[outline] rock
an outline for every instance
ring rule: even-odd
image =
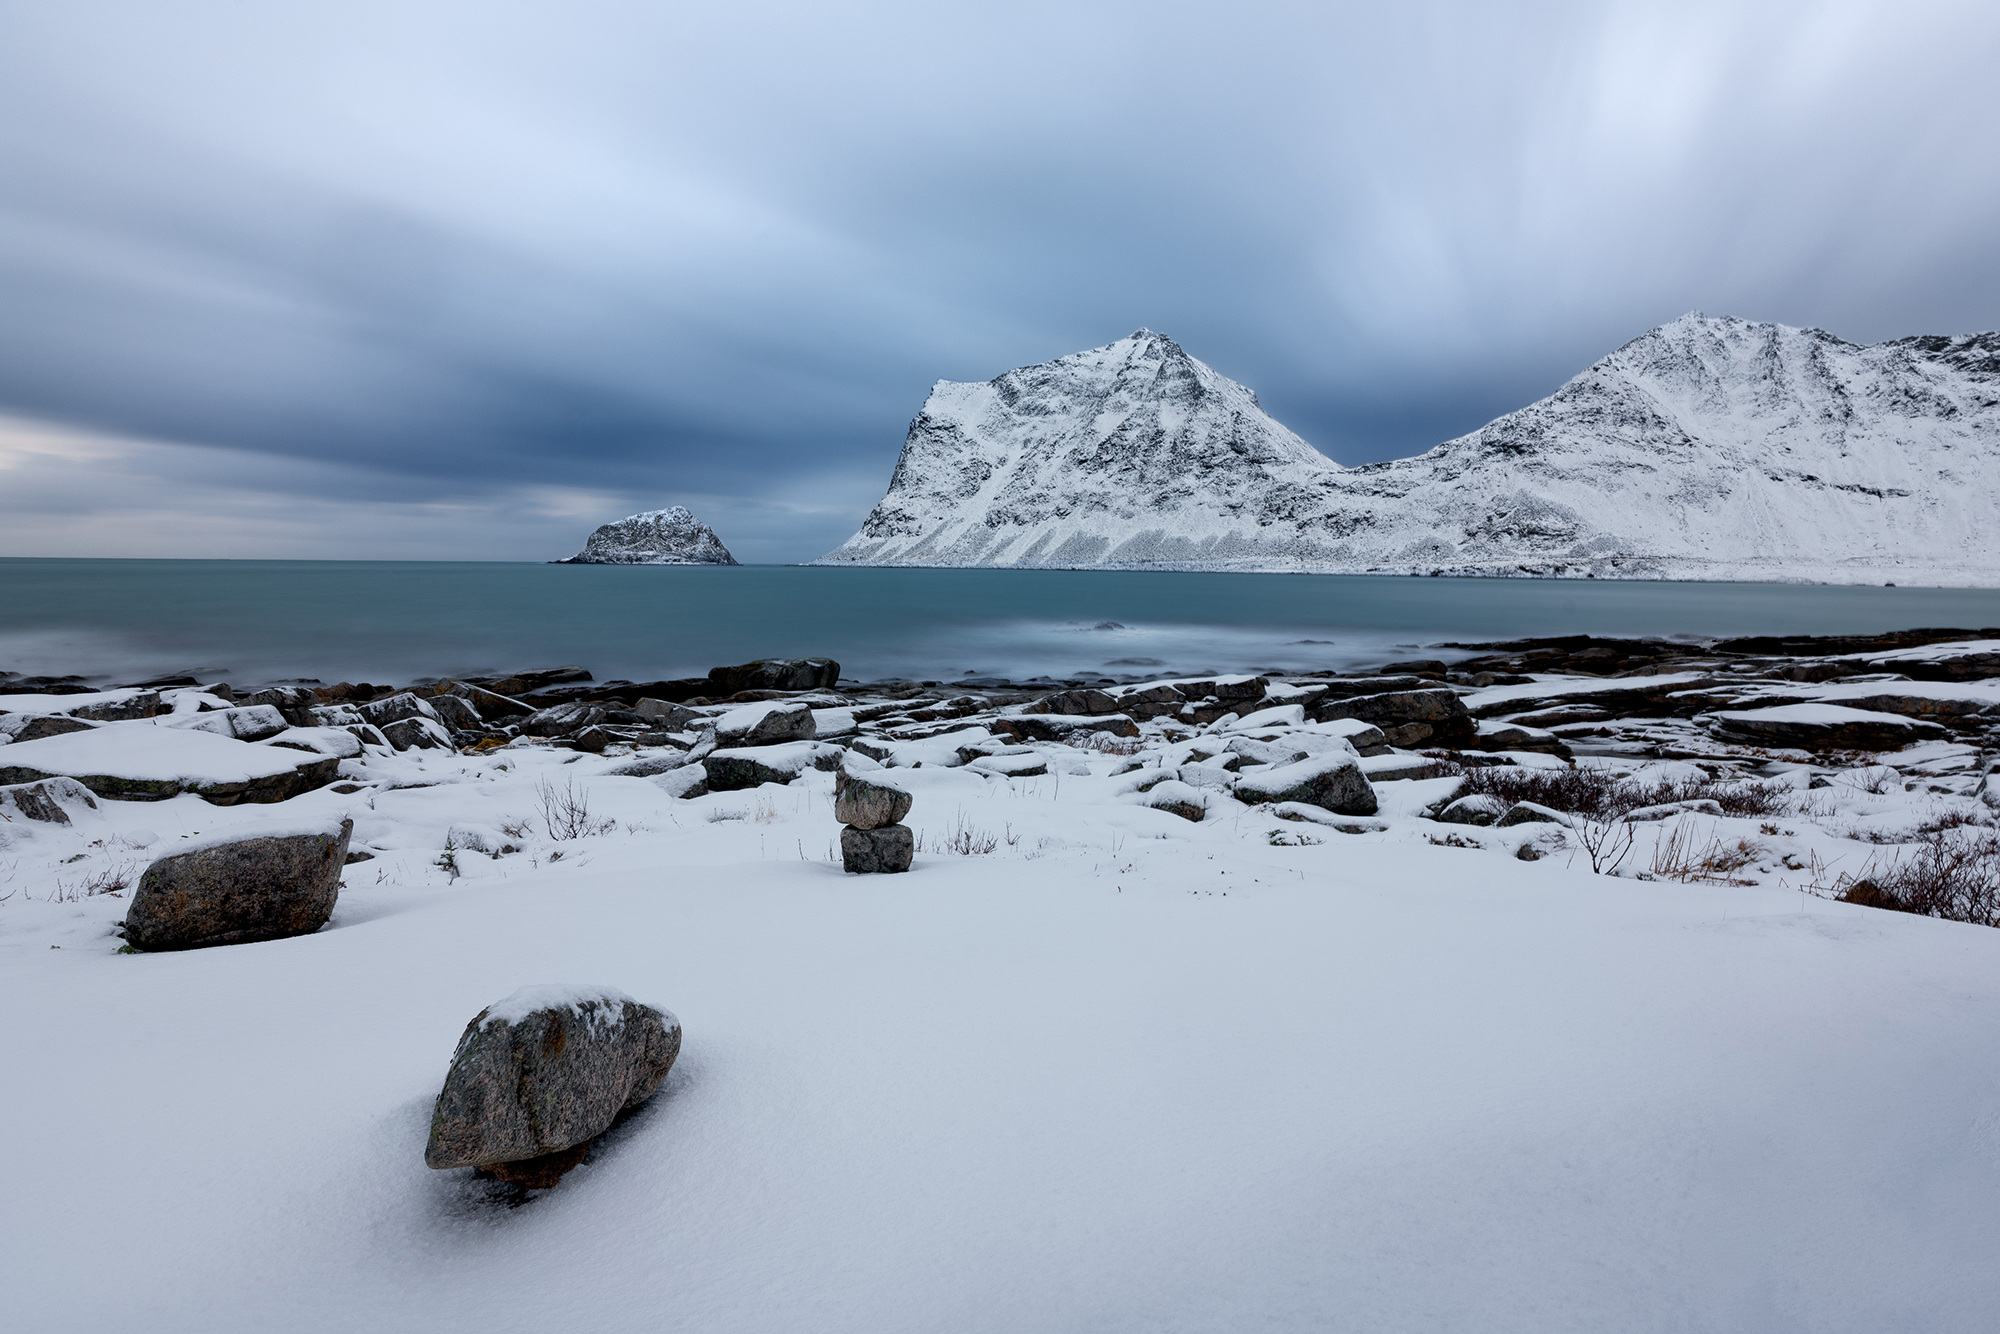
[[[348,729],[320,727],[291,727],[265,743],[273,747],[292,749],[310,754],[329,756],[339,759],[360,758],[363,753],[362,741]]]
[[[1077,689],[1049,695],[1028,705],[1027,711],[1033,713],[1088,716],[1121,712],[1121,699],[1101,689]],[[1179,691],[1173,694],[1179,700]]]
[[[704,761],[709,789],[714,792],[749,789],[767,783],[788,784],[807,768],[836,770],[844,753],[839,747],[813,742],[800,742],[782,746],[735,749],[717,749],[706,756]]]
[[[332,756],[305,758],[295,751],[245,743],[204,732],[162,728],[141,723],[99,725],[83,731],[0,748],[0,785],[26,783],[59,776],[74,778],[100,798],[151,801],[191,792],[216,805],[278,802],[325,785],[335,780],[340,761]]]
[[[909,871],[913,860],[914,836],[909,827],[899,824],[890,824],[865,830],[849,825],[842,828],[840,839],[844,869],[851,873],[891,873]]]
[[[1435,679],[1442,679],[1447,673],[1447,666],[1442,660],[1409,660],[1397,662],[1388,663],[1377,669],[1380,674],[1387,676],[1403,674]]]
[[[717,717],[715,729],[718,747],[761,746],[811,740],[817,735],[812,709],[805,702],[794,704],[754,703],[732,710]]]
[[[160,720],[158,726],[186,730],[200,731],[248,742],[263,740],[284,732],[291,725],[281,711],[270,704],[209,710]]]
[[[1743,744],[1814,750],[1893,750],[1920,740],[1943,739],[1950,734],[1937,724],[1899,716],[1825,704],[1793,704],[1753,710],[1716,712],[1702,720],[1717,737]]]
[[[584,729],[568,739],[567,744],[571,749],[590,754],[601,754],[612,742],[626,739],[620,735],[602,726],[593,726]]]
[[[316,932],[327,922],[335,906],[353,822],[344,819],[310,830],[218,839],[156,860],[143,875],[125,919],[127,944],[141,951],[165,951],[262,941]]]
[[[1288,703],[1255,710],[1232,721],[1218,726],[1217,730],[1235,733],[1240,732],[1244,733],[1275,729],[1291,729],[1303,726],[1306,720],[1304,707],[1295,703]]]
[[[1157,717],[1177,714],[1188,701],[1183,691],[1174,685],[1162,683],[1148,686],[1135,686],[1118,691],[1115,697],[1116,710],[1141,721]]]
[[[1554,755],[1566,759],[1572,758],[1572,751],[1561,739],[1547,731],[1513,722],[1479,721],[1477,725],[1476,745],[1482,751],[1492,753],[1507,751],[1530,751]]]
[[[1527,802],[1517,802],[1512,805],[1494,822],[1497,827],[1509,827],[1530,823],[1547,823],[1567,826],[1571,819],[1565,814],[1535,803]]]
[[[357,710],[365,720],[385,730],[389,724],[413,717],[421,717],[436,720],[439,716],[432,704],[408,690],[377,700],[359,704]]]
[[[1279,766],[1291,764],[1310,757],[1315,751],[1305,744],[1299,744],[1302,738],[1295,736],[1284,736],[1271,743],[1248,737],[1238,736],[1228,742],[1224,751],[1246,762]],[[1325,749],[1348,754],[1346,747],[1335,737],[1333,745]]]
[[[1333,753],[1240,776],[1232,789],[1236,798],[1249,804],[1295,802],[1347,815],[1373,815],[1377,809],[1377,798],[1354,755]]]
[[[981,756],[967,762],[964,766],[977,772],[988,773],[1010,778],[1023,778],[1047,775],[1049,771],[1047,758],[1037,753],[992,755]]]
[[[1359,761],[1362,771],[1371,783],[1420,779],[1436,776],[1436,761],[1426,756],[1403,753],[1388,752],[1363,758]]]
[[[707,794],[709,790],[706,767],[702,762],[695,762],[649,777],[649,781],[668,795],[678,799],[689,799]]]
[[[913,805],[913,794],[893,780],[882,777],[862,778],[843,769],[836,774],[834,815],[837,821],[856,829],[871,830],[899,823],[906,817]]]
[[[606,776],[616,776],[648,778],[688,766],[691,762],[686,752],[677,752],[673,754],[652,756],[634,760],[605,771]]]
[[[1712,799],[1690,799],[1639,808],[1628,812],[1620,818],[1627,823],[1663,821],[1683,814],[1694,813],[1722,817],[1725,813],[1719,803]]]
[[[552,563],[666,565],[734,565],[738,564],[710,527],[700,522],[686,507],[674,506],[663,509],[639,513],[595,529],[578,555]]]
[[[1492,825],[1507,813],[1510,804],[1500,797],[1485,793],[1476,793],[1450,801],[1435,817],[1438,822],[1482,827]]]
[[[1179,779],[1170,778],[1150,786],[1139,799],[1139,804],[1171,814],[1192,822],[1200,822],[1206,814],[1207,798],[1200,788]]]
[[[101,721],[125,721],[152,718],[158,714],[161,700],[157,691],[142,691],[122,699],[81,706],[68,710],[70,717]]]
[[[448,696],[462,699],[476,710],[482,720],[512,717],[524,717],[536,711],[533,706],[505,694],[466,682],[447,680],[435,684],[432,700],[434,706],[438,698]]]
[[[838,683],[839,663],[826,658],[758,660],[732,667],[711,668],[709,675],[711,697],[726,697],[745,690],[760,689],[791,691],[807,691],[831,689]]]
[[[424,1162],[433,1169],[478,1167],[505,1181],[538,1188],[552,1185],[621,1114],[639,1106],[656,1092],[679,1055],[683,1034],[676,1016],[606,987],[526,986],[476,1015],[462,1033],[433,1113]]]
[[[380,734],[398,751],[417,749],[452,749],[451,734],[434,718],[422,716],[408,716],[379,726]]]
[[[95,727],[95,723],[59,714],[28,715],[24,714],[0,715],[0,736],[16,743],[30,742],[71,733],[89,731]]]
[[[530,735],[552,738],[579,732],[604,721],[606,712],[602,706],[577,702],[569,702],[554,705],[531,714],[521,724],[522,730]]]
[[[1006,716],[995,719],[992,724],[995,729],[1021,740],[1038,741],[1060,741],[1072,736],[1098,732],[1120,737],[1139,736],[1137,722],[1122,713],[1103,716],[1076,717],[1060,715],[1038,715]]]
[[[95,811],[97,803],[88,788],[71,778],[55,777],[32,782],[0,787],[0,820],[14,818],[68,826],[72,821],[64,805],[73,804]]]
[[[1471,743],[1476,735],[1476,725],[1457,693],[1446,688],[1386,692],[1327,700],[1314,708],[1315,721],[1355,718],[1378,726],[1391,744],[1408,748],[1420,744],[1454,746]]]
[[[671,732],[687,731],[698,727],[708,721],[707,716],[681,704],[655,698],[641,698],[636,703],[634,710],[640,717],[660,730]]]
[[[485,723],[480,714],[469,700],[454,694],[435,695],[427,702],[435,717],[447,727],[455,731],[477,731],[483,729]]]
[[[243,701],[246,705],[274,707],[294,727],[310,727],[318,724],[313,712],[319,702],[314,691],[300,687],[272,687],[253,693]]]

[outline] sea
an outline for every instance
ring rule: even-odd
[[[1923,626],[2000,626],[2000,590],[1729,583],[965,569],[554,565],[513,563],[101,560],[0,558],[0,670],[119,683],[183,674],[247,685],[303,680],[388,683],[579,664],[601,679],[651,680],[704,674],[712,666],[776,656],[832,656],[856,680],[1125,679],[1231,671],[1346,669],[1417,656],[1454,656],[1438,645],[1577,633],[1698,638],[1750,635],[1864,633]]]

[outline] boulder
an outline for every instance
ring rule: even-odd
[[[1139,735],[1137,724],[1128,716],[1121,714],[1100,716],[1032,715],[999,717],[992,722],[994,729],[1019,739],[1033,741],[1057,741],[1092,732],[1101,732],[1120,737],[1130,737]]]
[[[1359,762],[1362,771],[1371,783],[1420,779],[1436,776],[1437,762],[1426,756],[1406,753],[1387,752],[1363,758]]]
[[[1174,815],[1191,822],[1201,822],[1207,811],[1207,797],[1200,788],[1179,779],[1169,778],[1150,786],[1139,798],[1139,804]]]
[[[92,810],[96,810],[96,801],[88,788],[71,778],[58,777],[0,787],[0,820],[18,819],[60,825],[71,825],[71,816],[64,806],[75,805]]]
[[[441,723],[431,717],[412,715],[379,725],[379,731],[397,751],[417,749],[450,749],[452,745],[450,734]]]
[[[1047,758],[1039,753],[1030,753],[980,756],[967,762],[965,767],[977,772],[987,773],[1010,778],[1022,778],[1046,775],[1049,771]]]
[[[836,770],[844,753],[839,747],[812,742],[799,742],[792,745],[714,750],[704,758],[709,791],[718,792],[748,789],[767,783],[788,784],[808,768]]]
[[[314,691],[300,687],[271,687],[256,692],[246,697],[243,703],[254,706],[266,706],[274,708],[293,726],[308,727],[317,725],[313,710],[320,704]]]
[[[705,795],[709,792],[706,767],[702,762],[694,762],[652,776],[647,780],[671,797],[682,799],[688,799]]]
[[[157,726],[205,732],[242,741],[253,742],[273,737],[285,731],[291,725],[280,709],[270,705],[257,705],[208,710],[160,720]]]
[[[462,699],[476,710],[482,719],[493,719],[511,717],[524,717],[536,711],[533,706],[504,694],[465,682],[447,680],[436,684],[432,698],[434,706],[438,697],[449,696]]]
[[[851,873],[891,873],[909,871],[913,860],[914,838],[912,831],[903,824],[889,824],[874,828],[864,829],[849,825],[842,828],[840,839],[844,870]]]
[[[521,724],[522,730],[529,735],[553,738],[579,732],[604,721],[606,711],[602,706],[578,702],[569,702],[554,705],[531,714]]]
[[[807,703],[793,704],[754,703],[726,712],[716,719],[715,729],[718,746],[727,747],[761,746],[813,740],[817,734],[813,712]]]
[[[567,739],[567,744],[571,749],[590,754],[602,754],[607,747],[615,741],[623,741],[625,737],[603,726],[590,726]]]
[[[640,698],[633,709],[642,719],[659,730],[673,732],[687,731],[703,725],[707,720],[707,716],[681,704],[654,698]]]
[[[1507,751],[1530,751],[1554,755],[1566,759],[1571,758],[1573,752],[1561,739],[1548,731],[1514,722],[1480,721],[1477,725],[1476,745],[1482,751],[1492,753]]]
[[[344,819],[311,827],[247,836],[220,836],[156,860],[143,875],[125,919],[125,939],[132,948],[144,951],[165,951],[262,941],[316,932],[327,922],[335,905],[353,821]]]
[[[1902,716],[1826,704],[1794,704],[1751,710],[1717,712],[1706,716],[1705,723],[1718,738],[1750,745],[1818,750],[1892,751],[1917,741],[1944,738],[1950,734],[1939,725]]]
[[[159,712],[161,700],[158,691],[141,691],[123,697],[71,708],[67,711],[72,717],[100,721],[127,721],[155,717]]]
[[[437,719],[450,729],[457,731],[477,731],[484,728],[484,720],[473,704],[463,697],[453,694],[435,695],[427,702]]]
[[[912,808],[914,795],[895,781],[882,777],[862,778],[843,769],[836,774],[834,816],[840,822],[856,829],[871,830],[900,823]]]
[[[1132,687],[1118,691],[1115,697],[1116,711],[1123,712],[1136,719],[1143,720],[1176,714],[1187,704],[1187,697],[1177,686],[1162,683],[1151,685]]]
[[[1476,735],[1476,725],[1457,693],[1447,688],[1404,690],[1326,700],[1314,708],[1314,720],[1323,722],[1343,718],[1358,719],[1379,727],[1390,744],[1407,748],[1422,744],[1456,746],[1471,743]]]
[[[1294,735],[1288,735],[1269,742],[1245,736],[1233,737],[1226,745],[1225,752],[1238,757],[1244,762],[1280,766],[1298,762],[1316,753],[1350,753],[1348,747],[1336,738],[1314,738],[1318,742],[1332,741],[1330,745],[1301,744],[1301,737]]]
[[[59,714],[8,714],[0,717],[0,739],[17,743],[30,742],[67,734],[93,730],[95,723]]]
[[[1085,716],[1116,713],[1121,711],[1121,699],[1101,689],[1076,689],[1049,695],[1026,706],[1028,712],[1042,714],[1078,715]]]
[[[1719,803],[1712,799],[1690,799],[1638,808],[1628,812],[1619,818],[1628,823],[1656,822],[1691,813],[1721,817],[1726,814]]]
[[[1354,755],[1343,753],[1332,753],[1239,776],[1232,790],[1237,799],[1250,804],[1292,802],[1314,806],[1343,815],[1373,815],[1377,809],[1377,798]]]
[[[1522,801],[1512,804],[1494,823],[1496,827],[1510,827],[1531,823],[1544,823],[1568,826],[1571,818],[1563,813],[1535,803]]]
[[[365,720],[386,731],[389,724],[413,717],[420,717],[436,720],[439,716],[432,704],[408,690],[377,700],[357,705],[358,711]]]
[[[297,750],[309,754],[331,756],[337,759],[359,758],[364,754],[361,739],[348,729],[310,726],[290,728],[267,741],[268,746]]]
[[[433,1169],[477,1167],[504,1181],[544,1189],[581,1160],[591,1141],[655,1093],[678,1057],[682,1040],[680,1021],[668,1011],[641,1004],[612,987],[532,986],[523,988],[477,1014],[462,1033],[433,1112],[424,1161]]]
[[[1509,803],[1502,798],[1488,793],[1476,793],[1450,801],[1436,816],[1438,822],[1482,827],[1492,825],[1508,812]]]
[[[731,667],[715,667],[708,673],[712,697],[725,697],[744,690],[763,689],[789,691],[827,690],[836,685],[839,677],[839,663],[825,658],[759,660]]]

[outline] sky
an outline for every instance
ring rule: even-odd
[[[1258,394],[1270,413],[1343,465],[1414,454],[1541,397],[1627,339],[1688,310],[1822,328],[1856,342],[2000,328],[2000,153],[1993,148],[1992,71],[2000,66],[2000,5],[1912,3],[903,4],[449,3],[0,0],[0,556],[540,560],[571,554],[596,525],[642,509],[687,504],[746,562],[810,560],[846,538],[885,488],[908,424],[936,379],[979,380],[1154,327]]]

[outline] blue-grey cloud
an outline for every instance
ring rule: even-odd
[[[1615,344],[1688,308],[1820,326],[1859,341],[2000,324],[2000,182],[1987,141],[1986,76],[2000,52],[2000,15],[1975,4],[1021,5],[952,13],[928,5],[386,4],[77,3],[12,12],[0,81],[0,412],[300,465],[269,474],[341,503],[515,505],[524,488],[555,487],[633,508],[698,497],[745,520],[764,559],[812,557],[866,508],[931,380],[983,378],[1151,325],[1257,391],[1273,413],[1342,463],[1413,453],[1543,394]],[[525,525],[519,555],[541,557],[546,534]]]

